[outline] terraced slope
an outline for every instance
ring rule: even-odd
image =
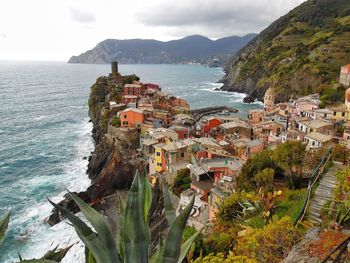
[[[227,73],[223,80],[224,86],[222,90],[244,92],[255,98],[262,99],[265,92],[271,85],[278,90],[280,100],[284,100],[296,95],[305,95],[318,92],[323,94],[328,89],[333,88],[333,83],[337,81],[339,76],[340,66],[350,63],[350,0],[308,0],[276,21],[263,31],[235,56],[226,68]]]

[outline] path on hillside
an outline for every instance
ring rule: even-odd
[[[306,219],[312,223],[317,224],[322,223],[321,215],[321,211],[323,207],[327,201],[333,201],[333,191],[336,186],[336,177],[335,175],[337,171],[346,168],[342,163],[334,161],[332,166],[327,172],[321,179],[317,188],[314,195],[310,201],[310,205],[307,212],[307,217]]]

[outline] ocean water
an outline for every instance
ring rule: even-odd
[[[83,247],[72,229],[65,221],[51,228],[43,222],[52,209],[46,198],[58,202],[65,192],[66,188],[72,191],[86,190],[90,182],[86,174],[87,160],[83,157],[88,157],[94,146],[91,137],[92,126],[89,122],[87,102],[90,88],[98,76],[107,75],[110,71],[110,65],[90,65],[68,64],[61,62],[4,62],[0,63],[0,204],[0,216],[10,209],[12,214],[7,238],[0,250],[0,263],[18,262],[18,252],[26,259],[42,256],[48,250],[57,245],[64,246],[70,244],[75,244],[63,262],[83,262]],[[226,105],[239,109],[238,116],[245,117],[249,109],[262,107],[260,103],[242,104],[243,94],[212,91],[221,85],[216,83],[223,75],[221,68],[208,68],[197,65],[120,65],[119,69],[122,74],[134,73],[140,76],[142,81],[159,83],[163,90],[188,100],[192,108]]]

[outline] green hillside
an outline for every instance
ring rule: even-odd
[[[324,93],[328,92],[339,77],[340,66],[350,63],[350,0],[308,0],[284,16],[277,20],[262,32],[235,56],[226,68],[227,74],[224,79],[224,90],[244,92],[256,98],[261,98],[268,87],[273,86],[279,91],[279,99],[284,100],[293,95],[304,95],[317,92]]]

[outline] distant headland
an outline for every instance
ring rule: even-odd
[[[198,35],[187,36],[181,39],[164,42],[151,39],[129,39],[125,40],[109,39],[103,41],[97,44],[94,48],[83,53],[77,56],[72,56],[67,63],[81,63],[100,64],[109,63],[116,60],[120,63],[125,64],[193,64],[197,63],[209,66],[221,66],[225,64],[231,56],[237,52],[242,48],[256,36],[256,34],[248,34],[242,37],[233,36],[212,40],[206,37]]]

